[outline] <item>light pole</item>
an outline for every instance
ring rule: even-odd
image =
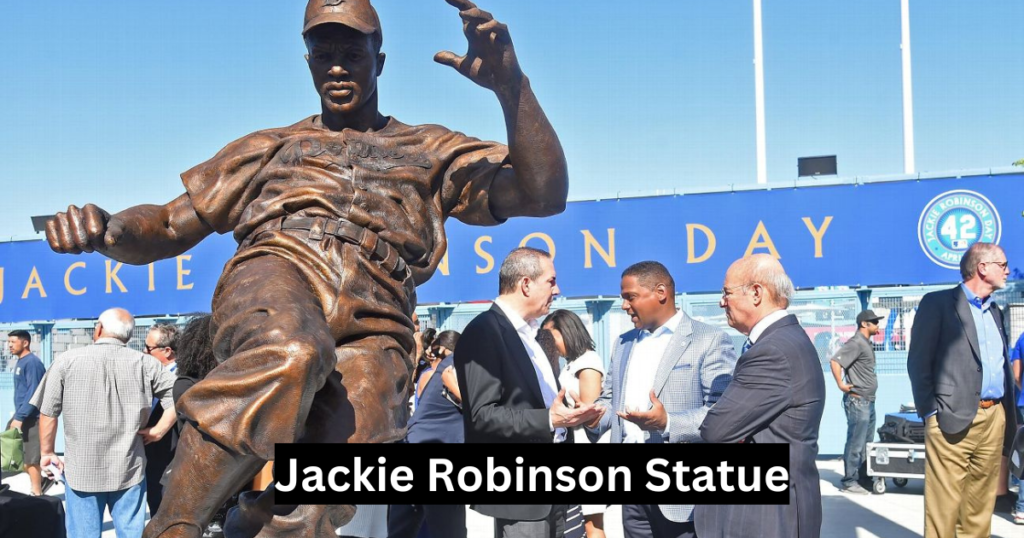
[[[767,184],[766,144],[764,100],[764,82],[763,59],[761,2],[761,0],[753,0],[754,36],[755,98],[756,132],[757,184]]]
[[[903,115],[904,161],[904,174],[914,174],[916,167],[915,160],[912,81],[911,64],[910,23],[909,0],[901,0],[901,43],[902,65]]]

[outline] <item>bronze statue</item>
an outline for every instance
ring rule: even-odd
[[[465,57],[442,51],[433,58],[495,93],[506,118],[508,145],[481,141],[436,125],[409,126],[378,112],[376,84],[385,64],[379,20],[368,0],[309,0],[302,32],[313,81],[322,101],[322,112],[290,126],[256,132],[228,145],[212,158],[181,175],[186,193],[163,206],[140,204],[112,216],[94,205],[72,206],[47,223],[47,237],[53,251],[66,253],[97,252],[126,263],[144,264],[183,253],[213,232],[233,232],[240,246],[218,282],[212,305],[215,353],[224,362],[181,398],[179,408],[193,426],[183,431],[163,504],[147,528],[145,537],[197,537],[219,506],[274,457],[274,443],[309,442],[385,443],[404,437],[414,327],[410,319],[416,303],[415,287],[430,278],[446,250],[445,221],[450,215],[468,224],[497,225],[514,216],[549,216],[564,210],[568,185],[565,157],[559,142],[521,70],[506,26],[467,0],[446,0],[459,10],[469,47]],[[330,536],[352,516],[351,506],[273,506],[272,489],[262,496],[245,498],[233,528],[238,534],[269,536]]]

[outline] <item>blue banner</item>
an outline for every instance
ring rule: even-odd
[[[546,219],[518,218],[497,227],[470,227],[452,220],[446,225],[450,249],[435,276],[417,290],[420,304],[489,300],[497,295],[497,270],[505,254],[523,243],[553,252],[562,295],[573,297],[618,295],[621,271],[634,262],[651,259],[661,261],[673,272],[680,293],[720,290],[728,264],[749,253],[767,253],[778,256],[798,288],[829,286],[874,286],[931,284],[957,281],[960,255],[975,241],[992,241],[1004,245],[1015,278],[1022,278],[1019,262],[1024,258],[1024,220],[1021,216],[1024,174],[730,192],[570,203],[563,214]],[[99,255],[55,255],[43,241],[0,244],[0,322],[94,317],[105,308],[119,305],[138,315],[181,314],[209,310],[211,297],[222,267],[237,246],[229,236],[211,237],[184,255],[147,266],[123,265]]]

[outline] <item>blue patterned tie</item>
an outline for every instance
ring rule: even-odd
[[[581,505],[570,505],[567,511],[563,537],[566,538],[585,538],[586,533],[582,514]]]
[[[743,345],[742,348],[741,354],[743,354],[747,352],[752,346],[753,345],[749,338],[748,338]]]

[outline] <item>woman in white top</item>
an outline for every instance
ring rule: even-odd
[[[570,392],[578,395],[583,403],[591,403],[597,400],[601,393],[603,377],[605,371],[603,361],[596,352],[594,342],[582,321],[575,313],[567,310],[557,310],[549,315],[542,323],[542,328],[548,330],[552,335],[559,354],[567,360],[559,375],[559,384],[566,389],[567,399]],[[587,538],[604,538],[603,523],[604,505],[582,505],[583,515]],[[589,443],[588,436],[581,425],[571,430],[575,443]],[[607,442],[606,436],[597,442]]]

